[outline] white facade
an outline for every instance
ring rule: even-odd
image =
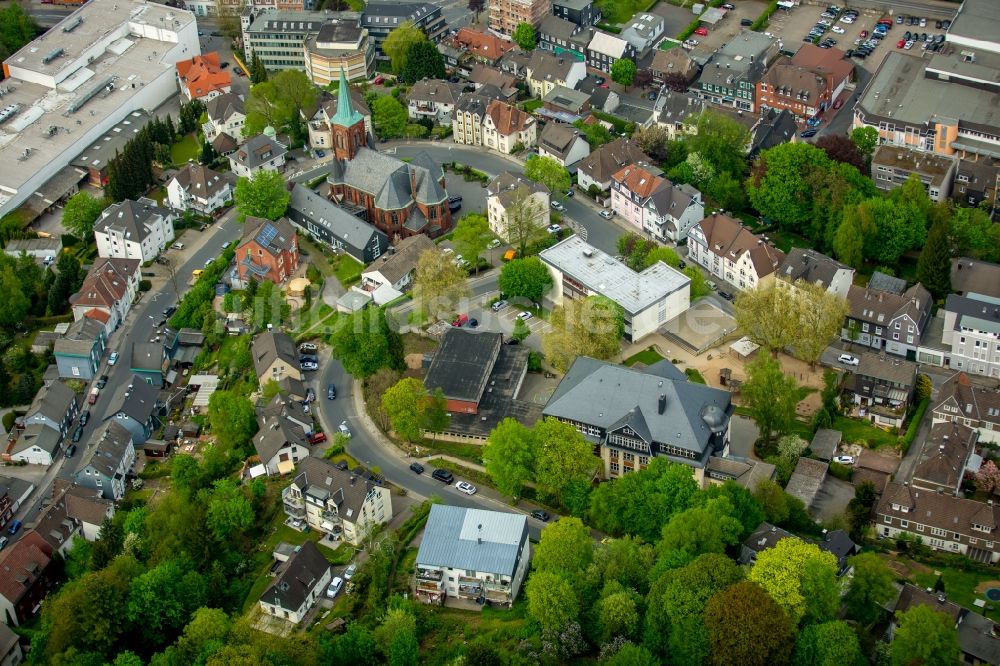
[[[98,256],[105,258],[115,258],[136,259],[143,263],[154,260],[174,237],[174,214],[167,215],[152,215],[144,222],[147,232],[145,237],[137,239],[124,229],[110,225],[102,230],[95,229],[95,237]]]
[[[983,295],[953,296],[948,297],[944,311],[944,325],[942,343],[951,349],[950,360],[950,368],[972,374],[996,378],[1000,378],[1000,299]]]
[[[569,67],[564,78],[548,77],[543,77],[529,67],[527,79],[533,97],[543,98],[558,86],[563,86],[572,90],[586,77],[586,64],[582,61],[574,61]],[[546,58],[554,58],[557,56],[547,55]]]
[[[318,578],[310,589],[301,606],[296,609],[287,609],[264,601],[263,599],[259,600],[259,605],[265,613],[288,620],[294,624],[301,622],[312,607],[324,594],[332,578],[332,568],[327,568],[323,575]]]
[[[701,199],[701,193],[695,191],[688,205],[680,210],[674,209],[661,212],[657,210],[653,201],[648,201],[643,210],[643,229],[661,242],[668,242],[678,243],[688,238],[689,233],[704,217],[704,205]]]
[[[504,154],[510,154],[518,143],[526,148],[534,145],[536,140],[537,124],[533,119],[529,120],[526,126],[522,129],[506,134],[496,127],[491,116],[487,114],[483,119],[482,130],[482,145]]]
[[[139,283],[141,279],[141,271],[137,269],[128,275],[121,298],[111,304],[101,304],[97,305],[87,302],[73,305],[74,322],[84,318],[89,310],[96,309],[108,314],[108,321],[105,325],[105,332],[110,335],[124,320],[128,313],[139,290]],[[84,287],[88,284],[85,280]]]
[[[285,154],[284,152],[254,166],[249,166],[234,158],[240,152],[238,150],[229,156],[229,160],[232,172],[239,177],[250,177],[254,174],[260,171],[283,171],[285,164]]]
[[[590,154],[590,147],[588,142],[581,136],[576,136],[573,140],[564,157],[558,154],[552,153],[546,150],[543,144],[538,143],[538,153],[540,157],[549,157],[565,167],[576,163]]]
[[[217,190],[207,195],[203,192],[194,192],[190,187],[185,189],[175,176],[167,185],[168,202],[171,208],[182,211],[193,210],[205,214],[209,214],[224,207],[225,204],[233,199],[233,187],[228,181]]]
[[[37,446],[33,445],[23,450],[10,456],[11,461],[35,465],[41,465],[47,467],[51,465],[54,459],[51,453]]]
[[[549,222],[550,198],[548,191],[532,192],[525,190],[524,195],[511,204],[511,207],[515,206],[522,207],[526,215],[533,215],[537,227],[542,230]],[[500,238],[508,242],[515,240],[509,236],[508,221],[508,210],[499,196],[488,196],[487,201],[487,217],[492,232]]]
[[[224,120],[220,119],[214,120],[211,119],[202,125],[206,138],[210,142],[216,139],[220,134],[224,133],[230,135],[238,142],[242,141],[243,137],[243,128],[245,124],[246,118],[245,114],[235,111]]]

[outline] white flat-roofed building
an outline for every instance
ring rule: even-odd
[[[200,54],[196,23],[191,12],[158,4],[124,0],[92,0],[4,61],[6,93],[0,101],[0,117],[6,115],[0,131],[0,216],[19,207],[99,137],[138,109],[154,109],[177,92],[174,63]]]
[[[635,272],[623,263],[588,244],[576,234],[540,253],[539,258],[545,263],[553,277],[554,286],[550,296],[555,305],[561,305],[565,298],[585,298],[598,293],[623,307],[625,335],[626,340],[637,341],[650,334],[687,310],[690,304],[690,278],[662,262],[658,262],[640,273]]]

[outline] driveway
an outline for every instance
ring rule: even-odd
[[[810,514],[821,523],[825,523],[844,513],[850,500],[853,499],[855,490],[851,483],[838,479],[829,474],[827,474],[821,487],[809,509]]]

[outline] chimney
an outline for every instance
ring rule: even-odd
[[[664,414],[667,402],[666,394],[660,394],[658,400],[658,412],[660,415]]]

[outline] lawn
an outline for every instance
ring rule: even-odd
[[[708,384],[704,378],[698,370],[694,368],[687,368],[684,372],[688,377],[691,382],[702,384]]]
[[[450,461],[437,458],[428,461],[428,465],[434,468],[442,468],[450,471],[458,477],[471,482],[476,485],[492,487],[492,482],[490,478],[486,473],[478,471]]]
[[[528,113],[532,113],[544,105],[542,99],[531,99],[524,102],[521,106],[524,111]]]
[[[624,360],[624,365],[630,367],[637,363],[643,363],[647,367],[665,359],[651,347],[650,347],[645,350],[639,352]]]
[[[330,257],[330,264],[336,277],[345,288],[350,286],[359,281],[364,266],[354,258],[345,254]]]
[[[665,39],[660,42],[658,47],[660,50],[667,51],[679,46],[679,42],[675,40],[669,39]]]
[[[171,158],[175,166],[179,166],[184,164],[191,160],[195,160],[200,156],[202,147],[199,143],[195,134],[189,134],[184,137],[178,142],[171,146]]]
[[[442,440],[434,441],[425,438],[424,445],[436,452],[460,458],[474,463],[481,464],[483,447],[473,444],[468,444]]]
[[[845,442],[854,442],[863,443],[869,448],[876,449],[887,446],[894,447],[898,445],[899,437],[895,434],[875,427],[866,422],[838,415],[834,419],[832,428],[841,432]]]
[[[936,570],[942,572],[940,577],[944,587],[944,592],[949,600],[963,607],[982,613],[994,621],[1000,621],[1000,609],[995,607],[990,611],[991,604],[988,602],[987,608],[976,608],[972,603],[977,599],[985,599],[984,595],[975,593],[977,587],[981,582],[999,579],[1000,575],[981,573],[937,566]],[[924,588],[933,588],[938,578],[931,573],[915,573],[912,582]]]

